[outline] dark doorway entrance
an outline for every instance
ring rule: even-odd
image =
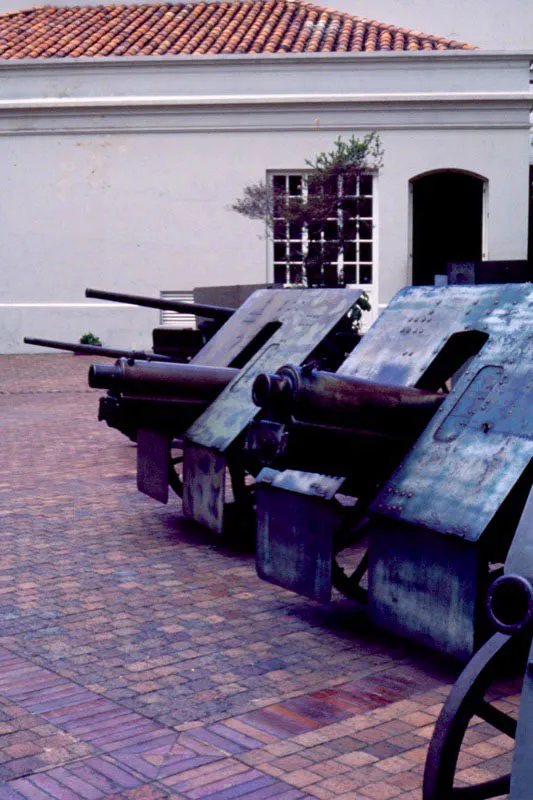
[[[435,275],[440,274],[446,275],[446,262],[481,261],[482,254],[483,179],[466,173],[442,170],[412,180],[413,236],[412,240],[413,258],[413,285],[433,285]]]

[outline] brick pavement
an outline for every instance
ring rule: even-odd
[[[0,545],[0,800],[29,800],[115,798],[150,800],[181,797],[190,800],[266,799],[419,800],[424,758],[434,722],[458,666],[371,628],[361,613],[340,597],[325,608],[258,580],[252,558],[180,518],[178,500],[163,507],[135,491],[135,447],[119,434],[96,422],[98,393],[85,388],[89,359],[56,354],[0,357]],[[459,777],[465,785],[501,773],[509,761],[512,741],[475,719],[461,755]],[[516,686],[502,689],[501,708],[516,708]]]

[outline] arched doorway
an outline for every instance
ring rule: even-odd
[[[434,285],[436,275],[446,275],[448,262],[482,261],[483,217],[483,195],[485,180],[478,176],[459,171],[446,170],[429,173],[410,180],[412,199],[412,285]]]

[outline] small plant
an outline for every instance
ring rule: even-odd
[[[81,344],[85,344],[97,346],[102,346],[102,343],[98,336],[95,335],[91,332],[87,332],[80,337],[79,342]]]
[[[357,300],[351,312],[351,321],[352,329],[356,334],[361,334],[363,317],[363,312],[371,311],[371,307],[369,295],[364,291]]]

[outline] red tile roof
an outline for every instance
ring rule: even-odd
[[[0,15],[0,59],[157,55],[331,52],[424,51],[456,49],[471,49],[469,45],[388,25],[314,5],[300,0],[249,0],[230,2],[161,3],[65,7],[44,6]]]

